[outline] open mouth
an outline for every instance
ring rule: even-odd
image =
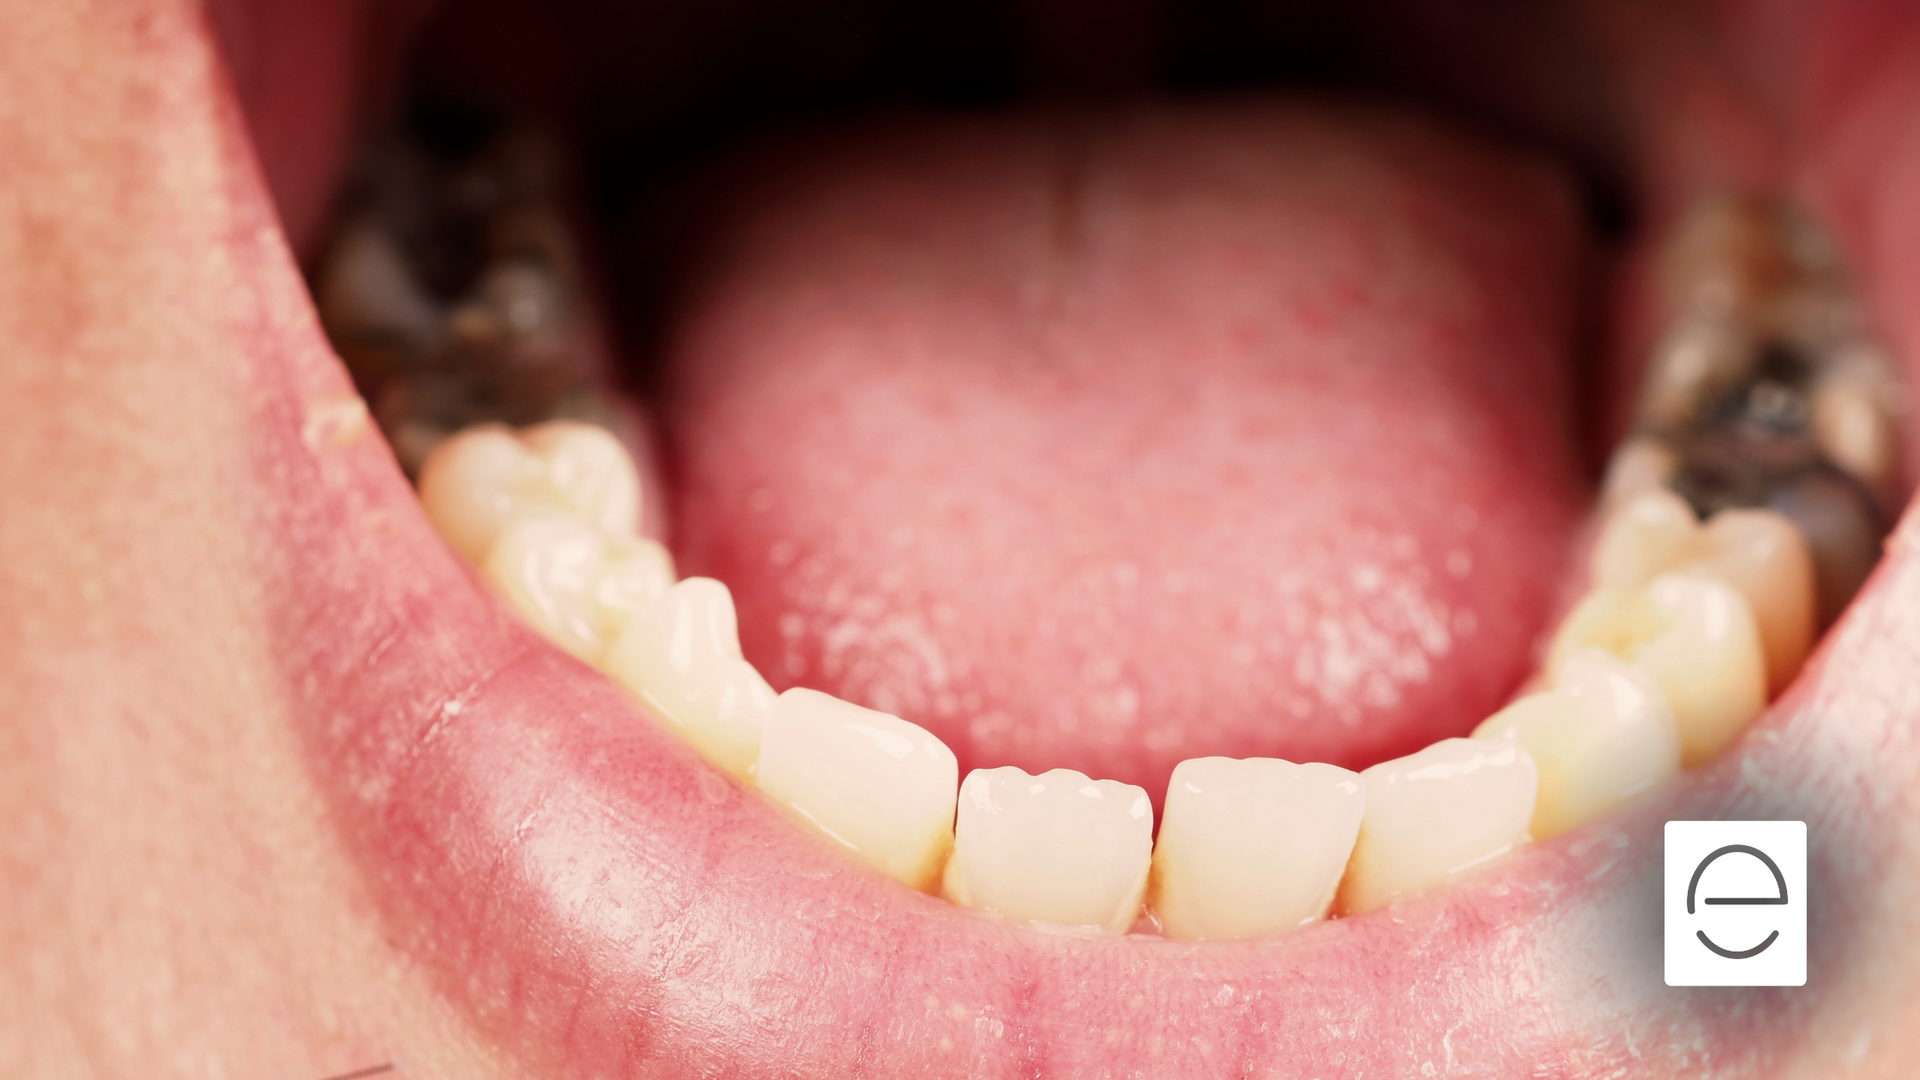
[[[920,19],[864,11],[687,13],[585,3],[559,10],[458,4],[407,30],[327,6],[233,6],[218,15],[284,235],[244,167],[243,134],[203,70],[209,32],[178,12],[82,35],[72,55],[159,57],[197,105],[162,123],[165,94],[100,107],[159,140],[109,163],[174,161],[162,182],[201,209],[198,271],[244,299],[200,320],[249,350],[188,390],[237,434],[212,484],[243,492],[246,667],[272,697],[377,934],[499,1066],[548,1075],[1736,1075],[1899,1063],[1906,888],[1913,573],[1898,539],[1862,586],[1909,469],[1874,348],[1903,373],[1911,337],[1912,19],[1871,9],[1629,10],[1568,5],[1512,23],[1386,3],[1360,17],[1037,10]],[[581,171],[566,244],[484,324],[488,261],[434,283],[418,239],[352,196],[342,138],[355,103],[478,100],[541,113]],[[1659,830],[1666,819],[1805,819],[1813,840],[1809,985],[1796,991],[1668,989],[1658,975]],[[643,497],[512,488],[500,471],[607,460],[580,428],[446,437],[472,421],[587,416],[628,437]],[[398,314],[391,289],[327,292],[355,221],[390,247],[420,302]],[[322,338],[283,246],[301,250],[379,424]],[[1037,789],[1049,769],[1078,769],[1114,811],[1054,811]],[[879,771],[828,744],[853,726],[914,762]],[[148,281],[164,230],[132,230],[117,281]],[[1453,801],[1395,791],[1469,761]],[[1610,693],[1613,757],[1578,741]],[[1811,291],[1827,299],[1815,333],[1780,312]],[[551,349],[538,311],[578,308]],[[556,569],[588,533],[594,572]],[[437,152],[452,175],[493,141]],[[1676,645],[1675,626],[1739,623]]]

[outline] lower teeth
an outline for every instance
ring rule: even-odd
[[[1607,479],[1590,589],[1555,633],[1539,690],[1498,711],[1473,733],[1355,773],[1329,765],[1200,757],[1174,769],[1158,844],[1145,791],[1059,769],[1034,777],[1012,767],[973,771],[961,782],[952,752],[921,727],[805,689],[776,695],[741,654],[730,593],[715,580],[676,580],[667,550],[642,535],[639,470],[608,428],[613,412],[590,387],[575,258],[526,133],[510,131],[474,165],[446,171],[390,150],[318,277],[322,315],[420,494],[428,518],[538,632],[612,678],[716,766],[757,787],[785,811],[906,885],[1014,919],[1126,933],[1147,907],[1170,938],[1247,939],[1378,906],[1443,883],[1529,841],[1567,832],[1725,749],[1797,673],[1815,633],[1843,609],[1876,560],[1894,488],[1895,385],[1819,232],[1791,212],[1747,201],[1710,203],[1679,231],[1668,270],[1675,328],[1652,363],[1635,433],[1617,451]],[[408,201],[380,185],[400,173],[412,184],[487,194],[452,222],[395,219]],[[485,237],[463,266],[428,273],[461,228]]]

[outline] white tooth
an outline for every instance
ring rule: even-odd
[[[417,489],[425,514],[451,546],[472,563],[479,566],[510,523],[533,507],[525,492],[538,487],[546,468],[504,425],[488,424],[472,426],[440,442],[422,465]]]
[[[1035,777],[1013,766],[972,771],[962,785],[953,856],[947,867],[942,895],[957,904],[998,912],[1010,919],[1126,932],[1137,919],[1151,864],[1152,808],[1144,789],[1112,780],[1095,781],[1075,770],[1054,769]]]
[[[1475,738],[1512,739],[1529,752],[1538,770],[1538,790],[1530,832],[1536,840],[1549,839],[1596,818],[1628,798],[1679,772],[1681,753],[1679,733],[1672,714],[1648,675],[1595,648],[1568,657],[1552,690],[1523,697],[1486,720],[1473,732]]]
[[[637,468],[623,445],[608,430],[578,421],[558,420],[535,425],[521,433],[523,444],[546,462],[547,480],[556,501],[612,535],[636,535],[640,524],[640,492]]]
[[[1325,917],[1356,840],[1366,801],[1358,774],[1321,763],[1297,764],[1278,759],[1206,757],[1180,762],[1172,773],[1152,862],[1152,904],[1169,938],[1240,941],[1291,928]]]
[[[1814,632],[1816,587],[1811,551],[1800,529],[1780,513],[1769,510],[1729,509],[1715,514],[1705,526],[1704,552],[1676,567],[1705,574],[1740,591],[1751,610],[1762,641],[1769,696],[1780,693],[1796,677],[1810,649]]]
[[[657,600],[636,616],[606,650],[605,671],[681,731],[684,738],[714,764],[743,779],[750,777],[760,754],[763,731],[774,709],[775,694],[753,666],[742,658],[734,606],[727,586],[713,579],[696,577],[675,583]]]
[[[1640,590],[1598,589],[1579,602],[1562,625],[1549,652],[1548,670],[1555,678],[1569,657],[1584,648],[1600,648],[1647,672],[1674,715],[1682,740],[1684,766],[1691,767],[1714,757],[1764,708],[1767,680],[1763,646],[1751,611],[1744,597],[1731,586],[1698,573],[1662,574]]]
[[[551,509],[570,514],[612,536],[623,537],[638,533],[640,498],[638,472],[625,448],[603,428],[573,421],[552,421],[517,434],[499,424],[474,425],[439,443],[421,467],[418,492],[429,519],[454,548],[476,565],[482,563],[503,532],[517,519],[534,510]]]
[[[757,782],[762,791],[831,838],[910,887],[929,892],[938,885],[944,861],[952,847],[958,763],[950,750],[930,733],[898,717],[866,709],[816,691],[795,688],[780,695],[767,722],[757,769]]]
[[[1409,756],[1375,765],[1361,773],[1365,791],[1365,813],[1336,905],[1344,913],[1357,913],[1382,906],[1396,896],[1421,891],[1486,862],[1526,842],[1536,794],[1536,768],[1530,755],[1512,740],[1445,739]]]
[[[1783,515],[1771,510],[1729,509],[1720,512],[1702,526],[1682,498],[1661,489],[1636,496],[1610,513],[1592,552],[1592,577],[1599,588],[1636,589],[1665,572],[1690,571],[1724,582],[1740,592],[1753,613],[1764,646],[1769,693],[1778,693],[1795,678],[1810,647],[1814,628],[1815,580],[1810,549],[1799,529]]]
[[[610,537],[573,517],[549,511],[532,513],[509,525],[485,560],[484,572],[518,612],[547,638],[584,661],[599,664],[608,642],[643,604],[665,592],[672,580],[672,559],[657,542],[637,537]]]

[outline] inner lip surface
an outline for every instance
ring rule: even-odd
[[[1325,924],[1273,941],[1235,947],[1049,937],[971,917],[847,866],[729,785],[600,682],[531,638],[491,606],[430,536],[391,464],[374,445],[315,455],[285,402],[342,390],[337,369],[300,365],[260,371],[267,402],[257,462],[263,476],[300,475],[316,495],[275,509],[289,567],[273,634],[310,726],[303,734],[382,902],[408,945],[447,971],[448,992],[536,1060],[610,1072],[888,1073],[993,1075],[1175,1073],[1277,1062],[1349,1073],[1430,1062],[1516,1073],[1549,1061],[1568,1073],[1660,1054],[1678,1068],[1704,1043],[1730,1071],[1757,1064],[1813,1023],[1811,1003],[1779,992],[1707,995],[1648,986],[1653,956],[1596,957],[1597,939],[1652,917],[1653,867],[1636,859],[1666,817],[1798,816],[1854,839],[1816,858],[1837,898],[1892,841],[1866,827],[1845,792],[1896,721],[1906,592],[1920,586],[1899,547],[1799,681],[1735,752],[1660,798],[1559,842],[1527,850],[1481,878],[1379,916]],[[1849,954],[1844,899],[1816,909],[1812,956]],[[1860,194],[1838,192],[1842,237],[1868,252]]]

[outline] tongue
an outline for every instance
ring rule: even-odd
[[[1542,166],[1401,118],[1300,106],[1248,105],[882,130],[756,158],[725,198],[670,344],[666,417],[676,463],[677,543],[684,572],[720,577],[735,593],[745,651],[777,687],[806,685],[911,719],[938,734],[969,767],[1073,768],[1162,790],[1172,764],[1194,755],[1270,756],[1362,766],[1468,730],[1524,678],[1584,497],[1570,434],[1568,356],[1582,249],[1568,188]]]

